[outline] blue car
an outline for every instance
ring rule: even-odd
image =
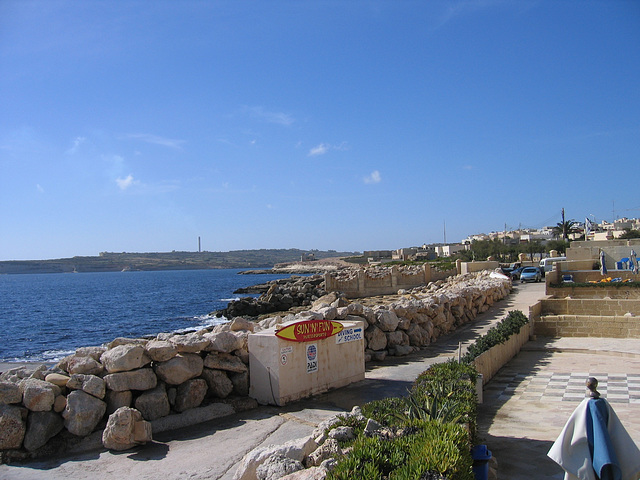
[[[521,283],[528,282],[540,282],[542,278],[542,274],[541,270],[537,267],[525,267],[520,274],[520,279]]]

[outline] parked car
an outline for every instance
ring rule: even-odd
[[[520,279],[521,273],[524,268],[527,268],[525,267],[520,267],[515,269],[510,272],[510,277],[511,275],[512,280],[516,280]]]
[[[520,274],[520,279],[521,283],[528,282],[540,282],[542,278],[542,273],[539,267],[525,267]]]
[[[508,267],[502,267],[501,269],[504,274],[509,277],[511,277],[511,273],[516,269],[520,268],[522,263],[518,262],[513,262],[515,263],[511,263]]]

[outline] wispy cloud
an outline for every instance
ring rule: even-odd
[[[138,140],[148,143],[167,147],[177,149],[181,149],[185,142],[184,140],[174,139],[159,136],[151,134],[140,133],[136,134],[128,134],[123,136],[123,138]]]
[[[296,121],[290,114],[282,112],[275,112],[266,110],[261,106],[255,106],[251,107],[247,106],[243,107],[243,111],[253,118],[262,121],[269,123],[277,124],[285,126],[290,126]]]
[[[434,29],[438,29],[453,20],[459,17],[475,13],[475,12],[505,4],[504,0],[458,0],[460,1],[447,2],[443,3],[444,11],[437,17]]]
[[[127,177],[123,178],[116,178],[116,181],[115,179],[117,185],[121,190],[125,190],[131,187],[140,183],[139,181],[135,180],[133,176],[130,173]]]
[[[347,142],[343,142],[338,145],[334,145],[326,143],[322,143],[310,149],[308,156],[315,156],[322,155],[326,153],[331,150],[344,151],[348,149]]]
[[[374,170],[374,171],[364,178],[363,180],[365,184],[375,184],[380,183],[382,179],[381,176],[380,172],[378,170]]]
[[[45,191],[43,187],[39,184],[36,184],[36,188],[39,193],[44,193]]]
[[[73,141],[73,146],[68,149],[66,153],[72,155],[76,153],[82,144],[86,141],[86,137],[77,136]]]

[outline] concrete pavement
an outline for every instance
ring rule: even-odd
[[[280,443],[310,434],[320,421],[369,401],[386,397],[405,395],[417,376],[434,363],[457,357],[458,345],[467,346],[515,308],[528,313],[528,307],[544,296],[544,284],[515,284],[514,293],[477,318],[474,322],[445,337],[422,351],[406,357],[389,358],[382,363],[368,365],[365,381],[283,407],[264,407],[183,429],[156,435],[152,443],[127,452],[115,453],[102,451],[30,463],[20,466],[0,465],[0,479],[90,479],[98,475],[103,478],[178,478],[230,480],[237,464],[245,454],[257,446]],[[485,403],[480,406],[479,427],[482,438],[499,462],[499,479],[558,478],[559,470],[546,462],[546,452],[578,402],[552,402],[528,397],[536,386],[527,387],[533,390],[511,398],[508,393],[518,388],[503,384],[528,375],[535,377],[541,374],[587,371],[585,357],[612,375],[624,370],[640,373],[640,356],[631,342],[589,341],[588,350],[599,348],[598,354],[571,352],[570,338],[548,341],[542,339],[527,344],[527,350],[521,353],[498,374],[498,378],[485,386]],[[640,421],[632,418],[639,406],[634,403],[614,407],[636,442],[640,443]],[[546,476],[541,476],[537,467],[534,474],[522,468],[527,465],[542,465]],[[615,360],[604,362],[612,354]]]

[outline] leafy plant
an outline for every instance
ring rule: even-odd
[[[475,343],[468,347],[466,355],[462,358],[463,362],[468,363],[472,362],[475,358],[489,349],[494,346],[505,342],[513,335],[519,333],[521,327],[528,323],[528,318],[520,311],[516,310],[508,313],[507,317],[500,322],[494,327],[489,330],[485,335],[477,339]]]

